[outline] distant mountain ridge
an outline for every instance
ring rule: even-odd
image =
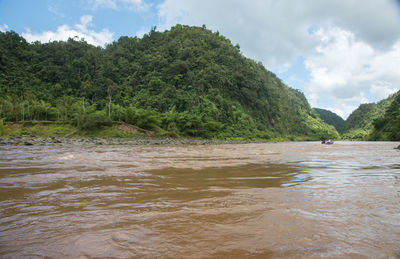
[[[330,125],[334,126],[339,133],[342,133],[344,128],[345,120],[335,113],[331,111],[325,109],[317,108],[313,108],[319,115],[322,120],[326,123]]]

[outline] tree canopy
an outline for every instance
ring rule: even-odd
[[[383,140],[400,141],[400,91],[396,95],[392,96],[392,100],[390,104],[386,109],[384,115],[378,118],[373,121],[373,125],[374,127],[371,134],[371,139],[376,140]]]
[[[43,44],[38,42],[29,43],[15,32],[0,32],[0,116],[7,121],[30,120],[64,120],[89,128],[83,121],[100,120],[106,124],[104,116],[116,121],[123,121],[143,128],[178,136],[188,136],[212,138],[230,138],[234,137],[267,139],[282,136],[300,136],[312,138],[338,138],[338,132],[331,126],[324,123],[310,106],[303,93],[287,86],[273,73],[265,69],[263,65],[245,57],[241,54],[239,45],[234,46],[228,39],[203,27],[192,27],[179,24],[164,32],[152,30],[142,38],[123,37],[103,48],[93,46],[82,40],[55,41]],[[98,115],[88,117],[92,112]]]
[[[339,116],[335,113],[328,110],[317,108],[313,108],[318,114],[323,121],[328,124],[334,126],[339,133],[342,133],[344,128],[345,120]]]
[[[377,103],[373,103],[361,104],[357,109],[353,111],[345,122],[343,133],[343,138],[352,139],[371,139],[371,133],[374,131],[374,127],[382,124],[378,123],[377,124],[373,121],[381,120],[384,116],[385,112],[399,94],[398,93],[392,95],[385,99],[384,99]],[[375,129],[375,139],[378,139],[378,136],[381,136],[381,134],[377,134]]]

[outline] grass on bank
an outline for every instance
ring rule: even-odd
[[[42,121],[27,121],[23,122],[9,123],[5,124],[0,122],[0,137],[9,138],[22,136],[26,136],[42,138],[54,137],[55,138],[71,137],[96,138],[128,138],[146,135],[138,130],[134,130],[135,126],[129,127],[130,126],[122,127],[120,124],[116,123],[110,126],[102,126],[96,129],[90,130],[83,130],[76,127],[69,123]]]
[[[74,138],[121,138],[144,137],[165,137],[180,138],[181,136],[162,130],[154,131],[145,130],[133,125],[128,124],[121,122],[114,122],[109,125],[88,129],[82,129],[82,127],[76,126],[69,122],[51,121],[29,121],[5,123],[0,119],[0,137],[7,138],[20,137],[25,136],[43,138],[63,138],[67,137]],[[286,136],[280,136],[276,134],[270,134],[269,138],[255,137],[257,138],[239,137],[224,137],[222,136],[211,139],[218,139],[232,141],[269,141],[273,142],[294,141],[313,141],[317,140],[315,137],[290,135]]]

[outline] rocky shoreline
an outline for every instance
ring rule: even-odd
[[[237,144],[256,143],[260,143],[260,141],[250,141],[228,140],[210,140],[190,139],[160,138],[91,138],[41,138],[26,136],[21,137],[5,138],[0,138],[0,146],[5,146],[9,145],[14,146],[23,146],[21,145],[29,146],[33,145],[37,146],[54,145],[192,145],[227,144]]]

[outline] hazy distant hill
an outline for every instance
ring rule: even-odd
[[[322,120],[326,123],[335,127],[338,132],[341,133],[343,132],[344,125],[345,121],[339,116],[335,113],[325,109],[315,108],[313,108],[319,115]]]
[[[8,121],[23,120],[57,120],[70,121],[79,127],[88,129],[95,125],[108,125],[108,120],[118,120],[161,133],[179,136],[230,138],[235,137],[241,138],[306,137],[315,139],[320,137],[333,138],[339,136],[334,128],[324,123],[310,106],[303,93],[288,87],[278,78],[261,64],[245,57],[241,54],[239,45],[234,46],[228,39],[203,27],[193,27],[177,25],[168,31],[160,32],[153,30],[141,38],[122,37],[105,48],[94,47],[82,40],[78,41],[70,39],[66,42],[35,43],[30,44],[14,32],[0,32],[0,99],[3,108],[0,115]]]

